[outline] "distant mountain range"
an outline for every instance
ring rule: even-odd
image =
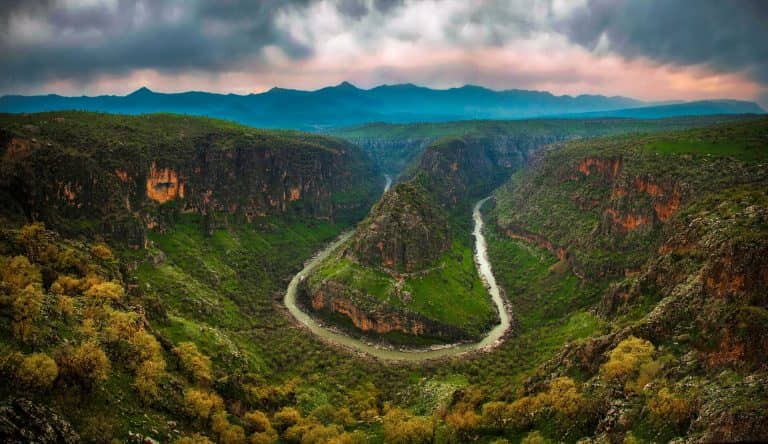
[[[618,96],[611,97],[598,95],[557,96],[547,92],[523,90],[509,90],[497,91],[473,85],[441,90],[408,84],[384,85],[369,89],[360,89],[346,81],[338,85],[310,91],[275,88],[263,93],[244,95],[209,93],[205,92],[157,93],[144,87],[126,96],[66,97],[55,95],[27,96],[12,95],[0,97],[0,112],[17,113],[64,110],[78,110],[130,114],[165,112],[207,116],[230,120],[257,127],[320,130],[372,122],[409,123],[422,121],[431,122],[476,119],[513,119],[547,117],[624,117],[655,118],[690,115],[761,113],[765,112],[754,102],[732,100],[687,102],[661,105]]]

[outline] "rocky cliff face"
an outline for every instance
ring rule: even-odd
[[[542,246],[568,260],[586,284],[603,286],[602,296],[593,310],[613,325],[597,336],[568,345],[524,384],[526,393],[534,393],[558,376],[577,374],[584,380],[583,390],[601,399],[602,406],[590,414],[601,419],[590,431],[599,440],[612,440],[643,428],[638,423],[646,399],[663,389],[686,396],[687,417],[677,421],[686,425],[677,432],[691,442],[766,440],[768,431],[761,419],[768,410],[761,393],[768,389],[765,361],[768,351],[768,205],[765,137],[768,119],[750,124],[675,135],[664,140],[682,140],[681,146],[698,148],[729,133],[728,146],[756,146],[758,155],[724,155],[718,150],[660,155],[648,150],[648,138],[602,140],[571,143],[543,154],[526,173],[517,175],[498,193],[497,220],[508,236]],[[650,378],[632,395],[621,389],[610,392],[599,370],[619,343],[633,336],[652,342],[666,359],[657,376]]]
[[[0,438],[7,444],[37,443],[44,444],[53,444],[57,443],[72,444],[80,442],[80,438],[69,423],[51,409],[36,404],[24,398],[19,398],[7,401],[0,405]]]
[[[458,138],[447,138],[434,143],[427,148],[421,158],[419,166],[412,176],[434,195],[436,200],[450,209],[465,213],[472,201],[481,198],[499,185],[513,172],[523,166],[530,153],[535,149],[566,137],[559,134],[536,136],[515,135],[507,136],[491,136],[469,135]]]
[[[568,257],[575,270],[594,278],[634,274],[659,247],[669,226],[684,209],[702,197],[726,188],[754,182],[761,174],[760,165],[753,162],[742,162],[728,157],[684,154],[665,158],[648,151],[647,146],[656,139],[649,137],[636,139],[631,146],[621,137],[572,142],[554,147],[535,156],[528,171],[515,176],[498,193],[498,221],[501,229],[509,234],[544,239],[548,244],[569,251]]]
[[[425,339],[452,342],[468,339],[468,335],[460,329],[437,322],[403,308],[395,308],[357,289],[330,280],[322,283],[320,287],[312,289],[305,283],[299,288],[299,301],[306,309],[334,322],[338,323],[352,333],[361,333],[368,336],[379,337],[391,333],[400,333]]]
[[[414,183],[402,183],[389,190],[374,207],[368,217],[359,225],[356,233],[346,250],[346,254],[363,264],[374,267],[382,267],[392,272],[400,272],[409,273],[421,270],[429,266],[450,247],[450,234],[445,216],[421,187]]]
[[[356,147],[343,141],[297,133],[270,133],[208,120],[167,116],[121,117],[74,113],[56,117],[46,114],[3,118],[0,135],[3,163],[0,184],[6,205],[16,207],[28,220],[42,220],[51,226],[64,228],[73,221],[140,247],[145,229],[164,229],[180,213],[196,214],[213,221],[222,217],[249,222],[266,215],[289,213],[326,220],[353,220],[362,216],[378,193],[378,175],[364,154]],[[160,119],[155,127],[146,124],[153,119]]]

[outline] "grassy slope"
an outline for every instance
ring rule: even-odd
[[[238,350],[245,352],[248,371],[265,371],[265,352],[270,347],[251,341],[246,333],[252,330],[269,330],[286,326],[286,320],[269,315],[273,312],[271,293],[283,290],[281,277],[288,271],[298,269],[302,259],[310,256],[318,246],[339,234],[342,227],[325,223],[298,221],[289,222],[270,219],[261,222],[260,227],[245,227],[229,230],[218,230],[208,238],[194,221],[177,225],[169,234],[152,233],[151,238],[156,247],[149,250],[150,255],[164,253],[165,260],[157,265],[145,261],[137,270],[135,276],[147,295],[160,297],[168,310],[170,322],[160,322],[157,327],[174,341],[191,340],[204,344],[203,350],[224,361]]]
[[[472,247],[456,240],[451,248],[428,270],[406,278],[401,289],[411,294],[411,300],[404,301],[397,297],[395,289],[396,280],[387,273],[357,264],[346,258],[340,257],[333,257],[323,263],[310,278],[313,285],[330,278],[337,282],[347,285],[371,295],[386,306],[403,309],[447,325],[458,327],[473,336],[479,336],[493,324],[497,316],[495,310],[475,268]]]

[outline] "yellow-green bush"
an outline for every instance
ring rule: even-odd
[[[608,361],[601,366],[600,373],[607,380],[624,384],[625,389],[638,392],[649,382],[654,378],[661,368],[660,364],[652,359],[656,349],[651,342],[634,336],[631,336],[621,342],[610,352]]]
[[[655,395],[648,400],[647,404],[649,409],[654,416],[665,422],[670,422],[678,424],[686,421],[690,419],[693,413],[693,403],[689,400],[675,394],[669,389],[665,387],[659,390]]]
[[[207,356],[198,350],[197,346],[192,342],[181,342],[172,350],[180,359],[183,369],[187,371],[196,382],[201,383],[210,383],[213,377],[212,366],[211,359]]]
[[[122,285],[118,282],[112,281],[102,282],[93,285],[85,291],[84,295],[87,297],[97,301],[103,301],[107,302],[112,301],[118,301],[122,299],[125,293]]]
[[[208,419],[213,413],[223,409],[223,400],[219,395],[213,392],[196,388],[187,388],[184,393],[184,402],[185,408],[188,414],[193,417],[203,419]]]
[[[34,389],[45,389],[51,386],[58,376],[59,372],[58,366],[54,360],[46,354],[42,353],[35,353],[24,358],[17,370],[17,379],[25,386]]]
[[[76,348],[65,348],[57,357],[57,362],[62,371],[71,376],[84,385],[89,386],[99,383],[107,379],[110,368],[110,362],[106,354],[95,341],[87,341]]]

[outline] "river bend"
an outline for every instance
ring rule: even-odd
[[[493,274],[487,251],[487,243],[483,233],[484,224],[481,211],[482,206],[491,197],[487,197],[477,202],[474,206],[472,215],[474,223],[473,235],[475,239],[475,261],[478,272],[488,291],[499,313],[500,321],[480,342],[436,346],[424,349],[411,349],[403,350],[369,343],[323,326],[297,306],[297,288],[302,279],[306,278],[311,272],[317,266],[354,234],[354,231],[345,232],[310,259],[301,271],[295,275],[290,282],[285,295],[284,302],[290,313],[311,332],[325,341],[340,346],[370,355],[383,360],[394,361],[421,361],[456,356],[470,352],[490,349],[501,342],[510,325],[510,317]],[[387,177],[387,190],[392,180]]]

